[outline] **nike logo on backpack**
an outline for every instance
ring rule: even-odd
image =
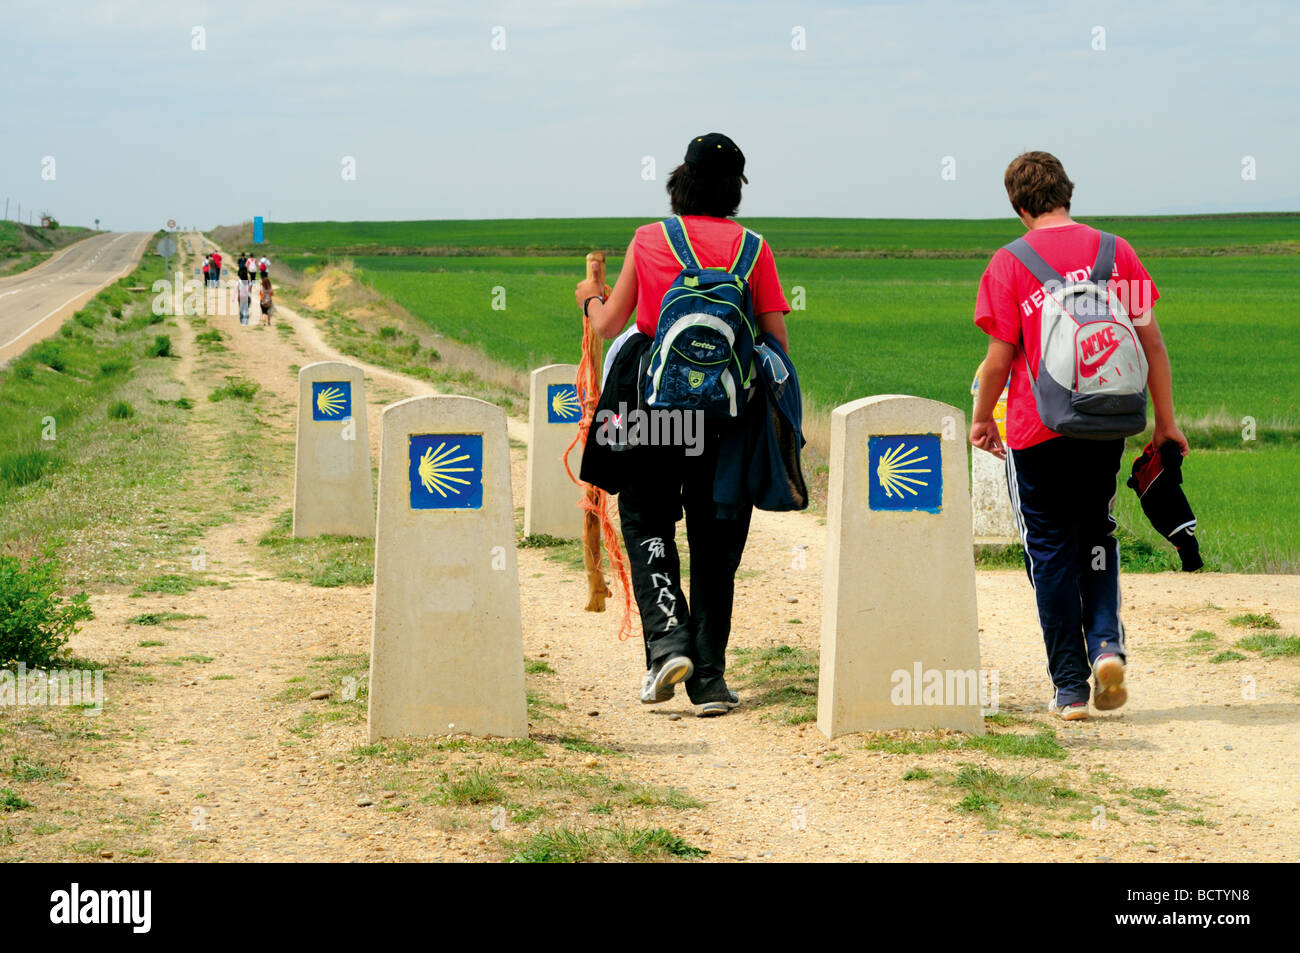
[[[1120,346],[1120,342],[1113,341],[1107,345],[1106,349],[1093,360],[1079,359],[1079,377],[1089,378],[1094,376],[1103,367],[1107,360]]]

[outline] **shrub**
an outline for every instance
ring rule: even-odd
[[[74,320],[83,327],[90,329],[97,327],[100,323],[100,317],[94,313],[84,309],[77,311],[74,315]]]
[[[47,473],[55,469],[61,461],[58,457],[46,450],[19,450],[0,454],[0,486],[4,487],[15,488],[34,483]]]
[[[169,335],[157,335],[149,349],[149,355],[153,357],[169,357],[173,356],[171,341]]]
[[[99,363],[99,371],[100,375],[105,377],[118,375],[125,372],[130,369],[131,365],[129,361],[125,359],[118,358]]]
[[[108,419],[119,420],[127,420],[133,418],[136,412],[132,404],[126,401],[118,401],[110,406],[107,412]]]
[[[27,359],[22,359],[11,364],[13,372],[19,379],[28,380],[34,377],[35,363]]]
[[[48,340],[37,345],[31,352],[33,358],[38,362],[44,364],[53,370],[62,373],[67,369],[67,360],[61,347],[55,342]]]
[[[77,632],[77,623],[93,618],[86,593],[82,592],[65,601],[59,594],[62,584],[62,571],[52,544],[25,563],[16,556],[0,555],[0,662],[9,665],[21,662],[32,667],[47,667],[57,662],[70,637]]]
[[[225,384],[211,392],[209,399],[214,402],[218,402],[228,399],[235,399],[247,401],[251,400],[260,389],[260,385],[248,379],[234,376],[227,376]]]

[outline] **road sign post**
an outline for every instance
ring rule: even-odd
[[[165,275],[170,276],[170,259],[177,249],[177,244],[174,238],[169,236],[165,236],[157,242],[156,253],[165,258]]]

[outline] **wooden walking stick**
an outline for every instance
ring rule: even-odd
[[[580,444],[585,448],[600,398],[602,363],[602,342],[584,313],[582,352],[575,383],[577,394],[583,413],[574,438],[562,457],[569,478],[583,489],[578,505],[584,510],[583,548],[589,595],[586,611],[604,612],[606,598],[611,595],[602,570],[602,535],[612,574],[618,580],[622,595],[624,609],[618,632],[619,640],[631,638],[631,588],[629,568],[619,544],[618,533],[612,521],[607,494],[597,486],[583,483],[574,474],[569,462],[569,456],[574,447]],[[587,274],[607,296],[610,290],[605,284],[605,262],[603,252],[587,255]]]
[[[605,612],[605,599],[611,594],[602,572],[601,533],[601,515],[603,491],[589,484],[583,484],[585,497],[584,504],[583,552],[589,595],[586,611]],[[603,343],[584,313],[582,356],[577,379],[577,393],[582,403],[583,417],[579,432],[586,434],[590,429],[600,397],[600,374],[603,352]],[[605,284],[605,257],[603,252],[593,252],[586,256],[587,279],[596,281],[604,296],[610,291]]]

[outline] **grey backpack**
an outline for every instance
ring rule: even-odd
[[[1004,247],[1044,285],[1040,332],[1041,351],[1037,378],[1024,355],[1039,416],[1046,427],[1060,434],[1101,441],[1140,434],[1147,426],[1147,361],[1126,308],[1109,284],[1113,270],[1116,240],[1113,234],[1101,232],[1097,257],[1089,277],[1069,282],[1042,258],[1023,237]]]

